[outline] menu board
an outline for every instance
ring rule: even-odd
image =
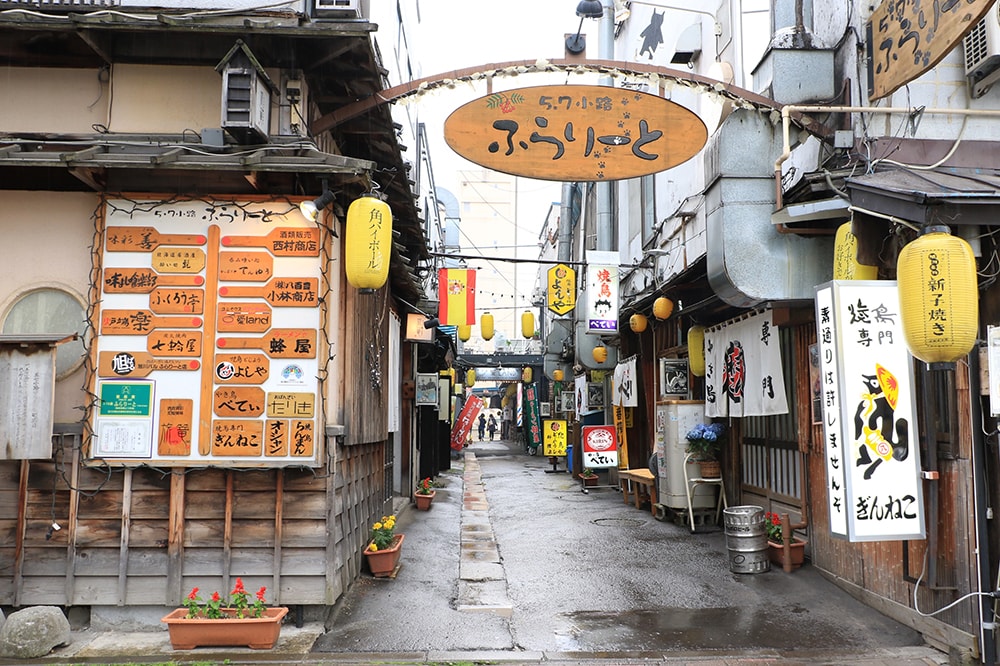
[[[98,228],[94,293],[95,364],[89,457],[109,461],[143,460],[172,465],[270,466],[316,464],[321,460],[320,359],[325,357],[325,291],[328,287],[321,268],[329,254],[330,237],[325,229],[303,218],[296,204],[288,201],[229,201],[205,199],[172,199],[165,201],[107,200]]]

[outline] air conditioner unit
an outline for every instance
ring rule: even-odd
[[[317,18],[355,19],[362,17],[361,6],[361,0],[308,0],[310,7],[310,16]]]
[[[1000,77],[1000,4],[992,8],[986,15],[966,36],[963,41],[965,56],[965,67],[970,86],[970,94],[974,99],[983,96]]]

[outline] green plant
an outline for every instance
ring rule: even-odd
[[[372,527],[369,548],[372,552],[385,549],[391,546],[394,536],[394,532],[396,517],[394,514],[387,516],[383,516],[382,520],[374,523]]]
[[[725,429],[722,423],[712,423],[708,424],[698,424],[685,435],[688,442],[686,449],[687,453],[695,454],[701,459],[713,460],[721,449],[722,442],[721,437]]]
[[[429,495],[434,492],[434,488],[430,478],[428,477],[420,481],[417,486],[416,493],[422,495]]]
[[[592,478],[598,476],[592,469],[588,468],[584,468],[580,475],[583,478]]]
[[[769,511],[765,516],[765,525],[768,541],[779,543],[783,543],[782,528],[782,521],[778,514]]]
[[[257,591],[255,600],[251,603],[241,578],[237,576],[235,586],[229,597],[225,599],[217,592],[213,592],[208,602],[202,605],[202,599],[198,596],[199,588],[195,586],[181,604],[187,609],[186,619],[200,617],[210,619],[222,619],[232,616],[224,612],[223,608],[236,609],[235,617],[242,619],[246,617],[261,618],[266,608],[265,599],[266,587],[262,587]]]

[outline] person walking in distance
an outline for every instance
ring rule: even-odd
[[[479,441],[483,441],[485,433],[486,425],[486,418],[484,414],[480,414],[478,421],[478,433]]]
[[[495,418],[493,414],[490,414],[487,423],[486,427],[489,433],[489,437],[490,441],[494,440],[497,427],[497,423]]]

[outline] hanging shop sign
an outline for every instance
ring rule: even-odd
[[[704,336],[705,370],[705,415],[709,417],[738,417],[771,415],[788,413],[788,405],[785,392],[778,329],[773,325],[772,311],[768,310],[707,329]]]
[[[618,330],[619,306],[619,281],[618,252],[588,251],[586,255],[587,263],[587,287],[585,293],[585,310],[586,332],[596,334],[615,334]]]
[[[537,383],[524,383],[524,406],[526,418],[526,445],[534,449],[542,445],[542,427]]]
[[[925,534],[912,372],[912,359],[906,345],[901,323],[897,281],[851,281],[828,281],[816,289],[816,321],[820,359],[821,395],[827,474],[827,487],[831,532],[852,541],[923,539]]]
[[[557,85],[523,88],[494,93],[472,101],[455,110],[444,122],[445,138],[451,148],[467,159],[486,168],[519,176],[556,181],[607,181],[634,178],[663,171],[683,163],[698,153],[707,141],[707,127],[695,113],[669,100],[643,92],[603,86]]]
[[[582,448],[583,466],[591,468],[605,468],[618,467],[618,445],[615,426],[611,425],[582,426]]]
[[[964,0],[960,2],[882,2],[872,13],[866,27],[866,43],[870,102],[882,98],[936,66],[989,11],[995,0]]]
[[[573,310],[576,304],[576,273],[574,269],[563,264],[559,264],[547,270],[547,306],[549,310],[558,315],[563,315]]]
[[[459,413],[453,426],[451,432],[450,446],[452,450],[461,451],[465,445],[472,431],[474,423],[478,414],[484,407],[484,403],[482,399],[474,394],[470,394],[464,405]]]
[[[137,461],[173,466],[245,465],[250,466],[316,465],[322,460],[318,403],[321,385],[325,315],[319,294],[329,288],[323,275],[322,249],[330,242],[326,232],[303,218],[289,202],[195,200],[138,201],[109,199],[101,214],[97,275],[103,279],[94,288],[97,368],[90,380],[99,399],[90,416],[93,435],[88,444],[91,457],[122,464]]]

